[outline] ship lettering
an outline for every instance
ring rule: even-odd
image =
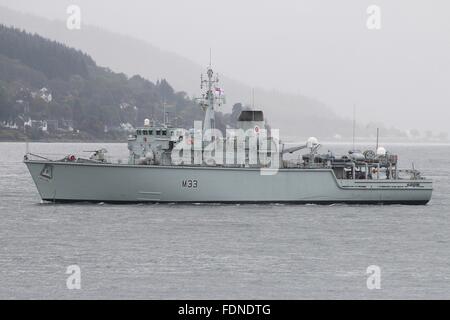
[[[187,179],[182,181],[182,187],[185,188],[197,188],[198,186],[198,180],[192,179]]]

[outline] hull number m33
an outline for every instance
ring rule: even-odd
[[[197,188],[198,186],[198,180],[194,179],[187,179],[182,181],[182,187],[185,188]]]

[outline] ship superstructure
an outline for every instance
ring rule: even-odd
[[[243,110],[238,119],[238,128],[222,133],[215,126],[215,110],[225,102],[223,91],[218,85],[219,79],[209,66],[205,77],[201,77],[201,87],[204,91],[198,101],[205,114],[203,122],[194,122],[194,128],[188,130],[171,126],[165,121],[160,124],[148,119],[128,139],[129,158],[127,163],[114,163],[107,160],[106,149],[96,150],[89,159],[73,155],[57,160],[52,160],[29,153],[25,156],[25,162],[43,200],[50,201],[160,202],[254,202],[331,203],[384,203],[425,204],[431,199],[433,181],[425,179],[416,169],[402,170],[398,169],[398,156],[381,148],[363,151],[352,150],[343,155],[319,152],[321,146],[316,138],[312,137],[302,144],[291,146],[284,144],[279,138],[279,131],[267,129],[263,112],[259,110]],[[285,155],[302,152],[301,158],[289,159]]]

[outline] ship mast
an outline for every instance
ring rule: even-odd
[[[215,129],[215,108],[221,106],[224,102],[224,97],[221,90],[218,86],[219,79],[217,73],[215,76],[210,63],[206,73],[206,78],[205,80],[202,73],[201,77],[201,81],[200,88],[206,90],[199,99],[199,104],[202,108],[205,113],[204,121],[203,126],[203,134],[211,129]]]

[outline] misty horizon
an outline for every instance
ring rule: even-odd
[[[376,4],[381,8],[381,30],[368,30],[366,24],[367,16],[366,9],[371,4],[351,2],[345,6],[334,4],[320,5],[309,2],[296,3],[284,2],[274,10],[268,1],[256,6],[245,3],[236,12],[237,3],[220,4],[221,8],[214,17],[205,18],[199,9],[202,5],[208,10],[219,4],[198,2],[188,4],[170,1],[170,5],[159,3],[157,7],[138,1],[133,1],[128,11],[123,8],[124,4],[110,4],[103,1],[92,3],[85,1],[73,1],[82,9],[82,23],[143,40],[165,51],[175,53],[202,66],[207,66],[211,47],[213,64],[218,72],[253,87],[258,87],[283,93],[300,94],[322,102],[343,118],[351,118],[354,106],[357,111],[356,118],[362,123],[377,122],[403,129],[413,129],[449,132],[447,123],[449,92],[443,88],[448,81],[450,67],[448,58],[450,51],[450,45],[441,41],[448,33],[449,22],[440,18],[445,13],[444,9],[438,11],[438,6],[447,6],[444,2],[425,7],[409,3],[407,7],[380,1]],[[1,0],[0,4],[15,10],[51,19],[63,21],[67,18],[66,8],[72,1],[42,1],[38,4],[16,1]],[[178,16],[171,16],[170,6],[180,6],[184,9],[174,12]],[[213,37],[209,28],[202,27],[204,22],[215,25]],[[170,16],[174,25],[161,22]],[[249,103],[251,92],[240,100]],[[272,23],[266,24],[264,18],[271,18]],[[256,95],[255,101],[260,104]]]

